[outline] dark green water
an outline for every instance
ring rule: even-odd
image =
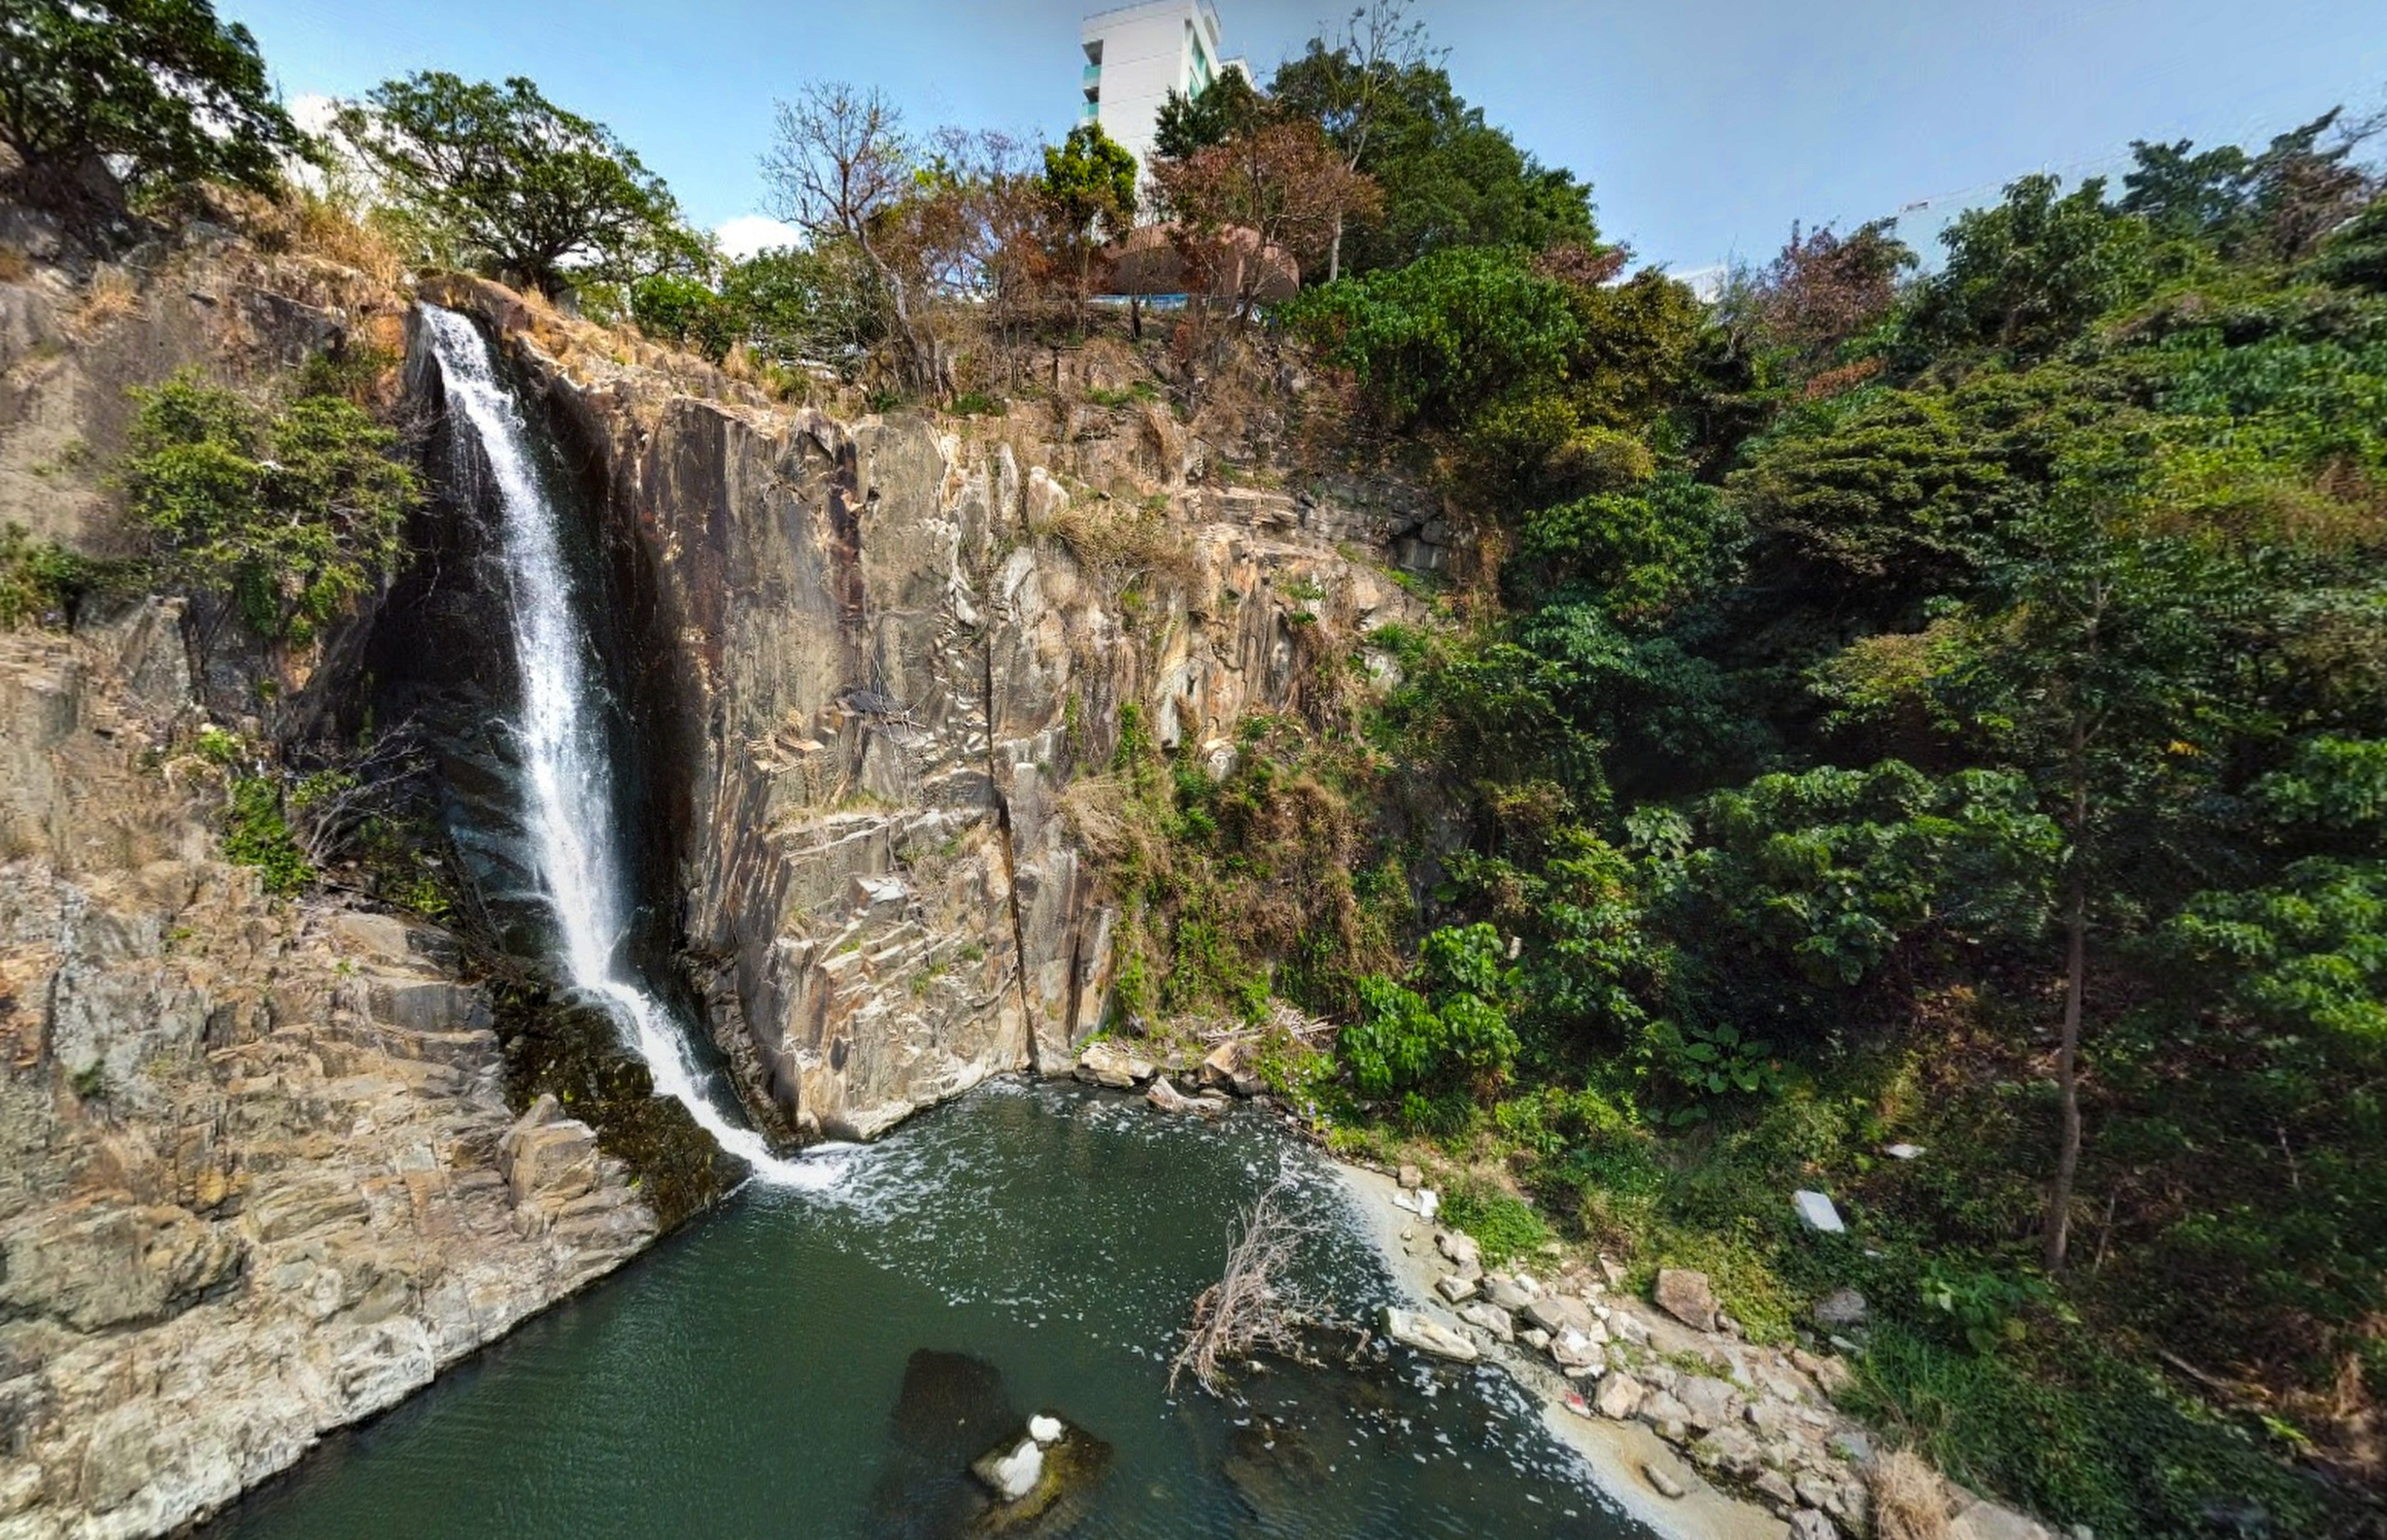
[[[1381,1265],[1349,1225],[1338,1188],[1309,1155],[1249,1112],[1209,1125],[1065,1086],[1002,1082],[916,1120],[878,1145],[840,1155],[836,1186],[817,1194],[748,1191],[721,1211],[512,1336],[376,1423],[339,1438],[205,1532],[208,1540],[440,1540],[451,1536],[929,1536],[942,1534],[966,1455],[921,1454],[915,1414],[908,1445],[896,1437],[897,1404],[916,1349],[970,1355],[991,1366],[1014,1413],[1050,1409],[1111,1444],[1116,1456],[1069,1534],[1083,1537],[1638,1536],[1500,1376],[1396,1358],[1358,1371],[1284,1370],[1246,1379],[1242,1405],[1166,1394],[1166,1358],[1192,1295],[1217,1275],[1230,1217],[1289,1164],[1299,1172],[1313,1275],[1356,1313],[1385,1294]]]

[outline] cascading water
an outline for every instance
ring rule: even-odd
[[[709,1096],[686,1035],[666,1006],[638,980],[624,953],[632,907],[624,874],[608,758],[554,508],[535,470],[526,422],[512,394],[499,379],[489,345],[473,322],[459,313],[426,305],[421,310],[449,403],[480,443],[498,496],[506,570],[511,587],[510,621],[522,685],[518,734],[532,861],[543,897],[554,914],[562,972],[570,984],[604,1005],[621,1025],[626,1044],[648,1067],[657,1093],[676,1099],[723,1148],[745,1161],[760,1180],[778,1185],[817,1186],[831,1175],[824,1162],[778,1159],[757,1132],[736,1120]]]

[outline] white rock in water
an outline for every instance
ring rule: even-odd
[[[1042,1474],[1044,1452],[1033,1437],[1025,1439],[1007,1452],[999,1449],[989,1453],[972,1465],[972,1472],[1004,1501],[1017,1501],[1034,1488]]]
[[[1846,1228],[1831,1199],[1824,1193],[1807,1190],[1800,1190],[1793,1193],[1793,1202],[1801,1218],[1811,1229],[1826,1233],[1843,1233]]]
[[[1044,1413],[1030,1418],[1028,1425],[1030,1436],[1041,1445],[1048,1445],[1058,1441],[1063,1436],[1064,1425],[1058,1418]]]
[[[1383,1320],[1384,1332],[1395,1341],[1433,1355],[1463,1362],[1473,1362],[1481,1356],[1475,1344],[1464,1334],[1417,1313],[1388,1306],[1384,1307]]]

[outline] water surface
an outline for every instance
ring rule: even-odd
[[[1290,1165],[1309,1234],[1305,1267],[1356,1315],[1390,1287],[1317,1158],[1247,1108],[1216,1124],[1156,1115],[1140,1102],[1061,1085],[1003,1081],[915,1120],[878,1145],[840,1155],[838,1180],[824,1192],[750,1187],[723,1209],[509,1338],[374,1424],[342,1436],[205,1532],[208,1540],[436,1540],[450,1536],[884,1537],[952,1534],[943,1507],[967,1457],[921,1456],[916,1404],[899,1441],[896,1406],[916,1351],[978,1358],[1013,1414],[1050,1409],[1110,1444],[1115,1457],[1066,1533],[1083,1537],[1636,1537],[1646,1534],[1597,1491],[1504,1376],[1397,1357],[1355,1370],[1282,1369],[1246,1379],[1237,1403],[1166,1391],[1166,1358],[1192,1296],[1218,1272],[1231,1215]]]

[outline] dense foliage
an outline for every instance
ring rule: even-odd
[[[264,190],[277,181],[281,157],[299,148],[301,137],[277,100],[249,30],[220,21],[208,0],[13,0],[0,14],[0,139],[18,162],[7,176],[6,192],[16,198],[72,215],[109,211],[123,197],[206,178]]]
[[[262,637],[302,645],[373,587],[398,559],[406,518],[420,498],[419,476],[398,454],[398,437],[344,398],[309,395],[279,406],[264,404],[186,372],[154,389],[136,392],[139,410],[122,474],[133,518],[158,544],[170,566],[196,589],[226,596],[241,617]]]
[[[342,133],[440,246],[551,297],[589,278],[617,282],[693,260],[701,249],[679,225],[676,206],[665,186],[604,126],[556,107],[526,78],[470,83],[446,71],[423,71],[385,82],[339,114]]]
[[[1523,245],[1456,245],[1307,292],[1283,312],[1392,436],[1421,441],[1474,538],[1448,625],[1372,637],[1400,666],[1372,729],[1419,902],[1417,962],[1356,980],[1338,1051],[1357,1121],[1504,1173],[1591,1241],[1715,1272],[1744,1321],[1787,1330],[1802,1295],[1854,1281],[1887,1311],[1868,1392],[1960,1474],[2103,1534],[2176,1534],[2249,1499],[2291,1529],[2319,1532],[2347,1516],[2287,1467],[2308,1458],[2368,1480],[2367,1408],[2385,1394],[2387,968],[2387,306],[2379,287],[2382,186],[2332,114],[2257,151],[2143,144],[2121,189],[2031,175],[1949,227],[1940,267],[1922,275],[1888,224],[1805,232],[1711,307],[1653,272],[1621,283]],[[1791,1185],[1833,1189],[1875,1248],[1862,1259],[1816,1247],[1788,1218]],[[1439,823],[1462,836],[1421,849],[1412,829]],[[1912,1164],[1877,1158],[1890,1141],[1925,1149]]]

